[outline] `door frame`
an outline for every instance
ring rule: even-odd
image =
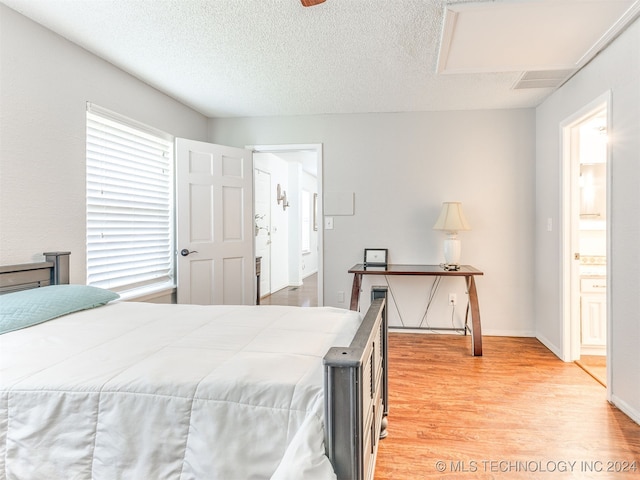
[[[578,236],[579,206],[579,158],[575,153],[575,132],[577,127],[597,111],[606,108],[607,132],[610,139],[612,130],[612,95],[610,89],[584,106],[560,123],[562,191],[561,203],[562,223],[561,259],[562,265],[562,285],[563,361],[574,361],[580,359],[580,293],[579,264],[574,258],[574,254],[579,252]],[[606,234],[607,278],[610,279],[611,239],[611,173],[612,169],[611,154],[611,142],[608,141],[606,155],[606,193],[607,203],[606,207],[607,215]],[[611,313],[610,288],[607,288],[606,298],[607,308],[607,341],[606,346],[607,368],[607,396],[610,395],[611,374],[612,324],[613,317]]]
[[[318,196],[317,207],[318,229],[317,233],[318,247],[318,253],[317,296],[318,306],[323,306],[324,302],[323,279],[324,275],[323,256],[323,233],[322,222],[320,221],[323,217],[323,144],[279,144],[277,145],[249,145],[244,148],[252,150],[255,153],[272,153],[295,152],[300,151],[315,152],[317,165],[317,182]]]

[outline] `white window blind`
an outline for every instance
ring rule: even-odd
[[[170,286],[174,285],[173,226],[173,137],[93,105],[89,104],[87,110],[87,170],[86,174],[87,196],[87,284],[120,292],[147,286]]]

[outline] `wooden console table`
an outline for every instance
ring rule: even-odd
[[[472,327],[472,354],[475,356],[482,356],[482,337],[480,315],[477,292],[474,277],[484,273],[469,265],[461,265],[459,270],[444,270],[440,265],[398,265],[390,264],[384,267],[377,266],[373,267],[367,267],[363,264],[355,264],[348,272],[354,274],[352,289],[350,308],[352,310],[358,310],[362,277],[364,275],[379,275],[383,276],[392,275],[425,276],[457,276],[465,278],[469,297],[469,305],[471,313]]]

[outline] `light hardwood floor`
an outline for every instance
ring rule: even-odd
[[[483,337],[483,357],[471,357],[470,337],[450,335],[391,333],[389,343],[389,401],[390,405],[388,437],[380,442],[375,480],[482,479],[640,479],[640,426],[607,402],[605,388],[574,363],[562,362],[534,338]],[[304,287],[283,290],[263,299],[262,304],[311,306],[316,297],[315,277],[305,278]],[[636,471],[616,472],[634,466]]]
[[[574,363],[563,363],[534,338],[483,337],[484,356],[475,358],[470,355],[470,338],[462,336],[391,333],[389,343],[389,418],[388,437],[380,442],[375,479],[382,480],[510,478],[577,478],[581,479],[640,478],[640,426],[607,402],[604,388]],[[634,468],[635,472],[615,473],[615,469]],[[609,466],[614,472],[605,472]]]
[[[261,298],[261,305],[282,305],[310,307],[314,307],[318,306],[317,297],[317,273],[306,277],[303,281],[303,285],[298,287],[287,287]]]
[[[575,363],[593,377],[593,378],[604,386],[606,386],[606,356],[582,355]]]

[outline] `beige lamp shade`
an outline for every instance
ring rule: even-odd
[[[436,230],[441,230],[449,232],[454,232],[470,230],[470,227],[463,213],[461,202],[444,202],[439,216],[433,228]]]

